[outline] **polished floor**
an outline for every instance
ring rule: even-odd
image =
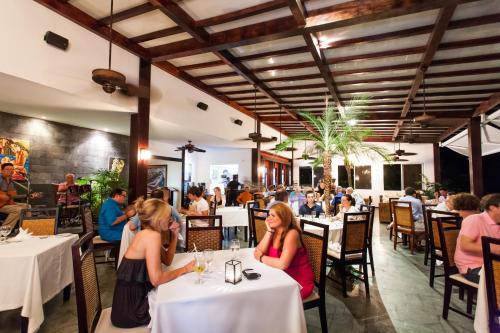
[[[434,289],[428,286],[428,266],[423,266],[423,252],[417,252],[413,255],[405,248],[394,251],[384,224],[380,225],[375,220],[374,237],[374,257],[376,277],[370,277],[370,298],[366,299],[362,283],[349,298],[343,298],[339,285],[327,279],[327,312],[329,332],[346,333],[368,332],[372,333],[381,332],[387,333],[394,332],[422,333],[451,332],[473,332],[473,321],[450,311],[448,321],[441,319],[443,287],[443,278],[437,278]],[[44,306],[45,320],[39,333],[70,333],[77,332],[77,322],[74,290],[69,301],[63,304],[62,293]],[[103,308],[111,305],[114,282],[114,272],[111,264],[98,265],[99,279]],[[19,332],[20,325],[19,320],[20,309],[0,313],[0,333]],[[320,323],[317,309],[306,310],[307,329],[309,333],[320,332]],[[457,307],[465,308],[465,303],[458,299],[456,290],[452,297],[452,302]]]

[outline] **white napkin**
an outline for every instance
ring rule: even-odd
[[[24,230],[23,228],[19,228],[19,233],[12,239],[15,241],[21,241],[29,239],[33,237],[32,234],[32,232],[29,232],[29,229]]]
[[[336,242],[329,242],[328,244],[328,248],[333,251],[337,252],[341,252],[341,247],[340,243]]]

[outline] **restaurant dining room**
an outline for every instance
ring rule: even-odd
[[[0,0],[0,333],[344,333],[418,333],[457,332],[500,333],[500,0]]]

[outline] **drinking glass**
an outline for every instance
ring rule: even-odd
[[[233,239],[231,242],[230,247],[231,251],[232,249],[233,259],[235,259],[237,258],[237,254],[240,248],[240,243],[239,239]]]
[[[207,273],[209,273],[211,272],[211,268],[214,257],[214,251],[210,249],[205,249],[204,252],[205,259],[207,268],[206,269]]]
[[[8,235],[9,235],[11,231],[10,227],[6,226],[0,226],[0,242],[2,242],[3,243],[6,239]]]
[[[205,271],[206,267],[206,262],[204,254],[202,252],[198,252],[196,253],[195,254],[195,267],[194,269],[197,274],[198,277],[196,282],[197,284],[201,284],[202,282],[201,276],[204,271]]]
[[[325,218],[325,213],[320,213],[319,216],[319,217],[322,222]]]

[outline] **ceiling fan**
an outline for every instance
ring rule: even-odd
[[[304,141],[304,150],[300,157],[295,160],[314,160],[318,157],[315,157],[309,154],[307,150],[306,143],[306,141]]]
[[[418,116],[413,119],[414,122],[420,124],[421,128],[428,128],[430,125],[432,121],[436,119],[436,115],[431,115],[426,113],[426,92],[425,79],[425,75],[423,78],[423,105],[424,111],[422,115]]]
[[[400,157],[396,155],[397,156],[394,156],[390,159],[394,162],[405,162],[409,161],[409,160],[401,158]]]
[[[177,148],[175,151],[187,151],[188,153],[199,152],[204,153],[207,151],[202,149],[201,149],[192,144],[192,140],[188,140],[188,142],[186,145],[178,147]]]
[[[132,84],[126,83],[126,77],[121,72],[115,71],[111,69],[112,43],[112,36],[113,28],[112,30],[113,18],[113,0],[111,0],[110,18],[109,31],[109,41],[108,64],[108,68],[97,68],[92,71],[92,80],[98,84],[102,86],[102,88],[105,92],[110,94],[114,92],[118,89],[123,95],[130,96],[144,95],[148,92],[143,91],[138,87]]]
[[[254,128],[254,132],[250,133],[249,133],[247,138],[240,139],[238,140],[245,141],[251,141],[257,143],[265,143],[277,141],[278,138],[273,136],[271,137],[264,137],[260,132],[260,126],[257,125],[257,114],[255,114]],[[256,109],[256,107],[257,87],[254,85],[254,113]]]
[[[413,156],[417,155],[417,153],[409,152],[404,151],[406,150],[401,149],[400,143],[398,143],[398,149],[395,149],[395,152],[391,154],[389,154],[389,156],[393,156],[398,158],[402,156]]]

